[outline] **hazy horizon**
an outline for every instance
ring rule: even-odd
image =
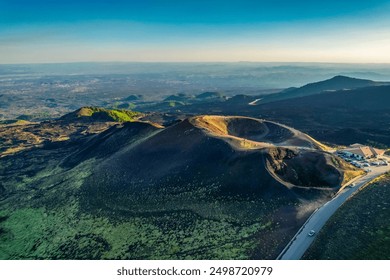
[[[1,0],[2,8],[0,12],[0,64],[58,63],[73,62],[234,62],[243,61],[285,63],[305,62],[322,63],[390,63],[390,20],[387,16],[390,10],[389,1],[355,1],[351,3],[341,3],[335,0],[318,3],[306,0],[292,3],[284,0],[272,1],[219,1],[162,1],[158,0],[134,1],[115,0],[111,1],[66,1],[68,2],[43,0],[33,2],[22,0]]]
[[[0,63],[0,65],[39,65],[62,64],[183,64],[181,65],[188,64],[253,64],[279,66],[297,66],[324,65],[347,66],[354,66],[352,65],[361,66],[369,65],[376,66],[386,66],[390,65],[390,62],[340,62],[326,61],[322,62],[312,61],[305,62],[305,61],[245,61],[133,61],[129,60],[129,61],[124,60],[120,61],[111,60],[103,61],[81,61],[63,61],[41,62],[26,62]]]

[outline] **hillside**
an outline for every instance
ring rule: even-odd
[[[286,166],[288,162],[296,168],[304,162],[309,154],[316,154],[316,168],[325,168],[327,172],[325,177],[335,177],[335,181],[325,181],[317,186],[336,187],[342,180],[342,173],[331,165],[327,159],[330,155],[320,150],[316,143],[303,134],[274,123],[249,118],[237,117],[202,116],[185,120],[162,131],[131,148],[120,151],[103,162],[98,166],[90,184],[94,186],[92,191],[101,193],[112,192],[125,192],[124,186],[128,185],[128,191],[139,188],[138,182],[147,180],[150,187],[155,188],[160,185],[167,187],[166,182],[174,182],[175,190],[181,185],[193,184],[202,181],[211,183],[213,180],[220,185],[220,192],[256,192],[261,193],[267,190],[269,194],[276,191],[291,196],[295,195],[280,185],[281,179],[274,181],[274,170],[263,163],[271,160],[270,166],[276,166],[276,157],[282,166]],[[240,175],[244,168],[252,165],[257,166],[254,173],[249,173],[254,168],[249,168],[244,179]],[[289,182],[290,178],[286,175],[286,185],[290,186]],[[321,173],[317,170],[319,178]],[[104,181],[110,183],[100,184]],[[146,188],[144,183],[141,188]]]
[[[297,135],[287,128],[271,123],[254,119],[235,117],[202,116],[189,119],[165,129],[130,147],[122,149],[97,165],[82,186],[82,210],[88,213],[100,213],[114,219],[120,216],[124,219],[135,216],[147,214],[153,220],[162,215],[172,224],[173,213],[189,212],[196,216],[184,223],[201,223],[206,219],[217,221],[224,219],[228,228],[236,222],[245,228],[247,223],[251,224],[258,220],[260,226],[265,224],[264,217],[269,216],[271,224],[278,223],[278,230],[257,231],[247,242],[253,242],[255,236],[273,236],[280,245],[310,211],[301,213],[301,206],[308,210],[336,190],[343,179],[343,171],[333,164],[330,155],[319,150],[316,145],[303,135]],[[258,247],[256,256],[262,258],[273,258],[278,250]],[[208,250],[200,255],[191,249],[188,254],[193,257],[210,256]],[[194,245],[180,242],[179,251],[186,251]],[[303,145],[304,150],[290,146],[284,147],[283,143]],[[298,214],[300,218],[287,218],[292,212]],[[190,234],[179,225],[173,226],[182,229],[185,235]],[[253,206],[249,207],[247,200],[253,201]],[[268,206],[257,208],[265,202]],[[298,175],[287,170],[296,170]],[[208,231],[215,231],[213,226]],[[290,212],[284,212],[288,207]],[[295,187],[294,182],[300,187]],[[244,248],[248,245],[245,241]]]
[[[71,167],[91,158],[103,158],[108,156],[125,147],[128,147],[137,142],[161,130],[163,127],[158,125],[146,122],[140,122],[126,122],[122,124],[112,126],[98,134],[92,136],[74,153],[62,161],[62,166]]]

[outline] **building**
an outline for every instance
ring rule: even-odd
[[[361,145],[362,144],[354,144],[347,148],[339,151],[349,157],[354,157],[361,160],[364,159],[374,158],[379,156],[383,156],[385,152],[385,150],[378,149],[373,147]]]

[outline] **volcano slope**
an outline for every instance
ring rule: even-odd
[[[0,186],[3,198],[0,202],[0,258],[105,259],[274,259],[313,210],[337,191],[344,180],[360,173],[353,167],[342,163],[335,157],[325,151],[326,147],[303,133],[276,123],[257,119],[242,117],[198,116],[183,121],[167,128],[162,128],[148,123],[134,122],[112,127],[82,143],[56,163],[54,171],[43,171],[33,178],[21,179],[25,187],[18,187],[25,193],[10,192],[10,183]],[[32,183],[35,188],[28,188]]]
[[[85,213],[100,213],[115,220],[119,217],[126,220],[141,216],[150,221],[162,234],[174,239],[176,251],[163,254],[150,247],[148,253],[140,245],[128,250],[127,257],[132,258],[139,256],[155,258],[273,258],[314,207],[325,200],[338,189],[346,173],[358,172],[352,167],[343,168],[338,159],[322,150],[320,144],[304,134],[279,124],[245,117],[200,116],[188,119],[161,131],[134,145],[127,146],[99,163],[81,188],[82,196],[81,207]]]

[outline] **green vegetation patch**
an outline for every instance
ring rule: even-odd
[[[120,222],[113,222],[106,218],[79,213],[78,203],[74,201],[66,206],[50,210],[44,207],[36,208],[24,208],[14,211],[0,210],[0,259],[195,259],[245,259],[250,258],[250,252],[257,242],[254,234],[270,226],[257,223],[241,226],[222,221],[215,221],[202,218],[190,212],[167,213],[161,216],[139,217],[133,217]],[[189,227],[181,226],[190,223]]]
[[[384,178],[372,183],[354,196],[342,206],[328,222],[318,235],[315,241],[304,256],[304,259],[380,259],[390,260],[390,254],[390,174]]]
[[[125,122],[134,121],[137,116],[141,115],[137,112],[121,109],[108,109],[96,107],[82,107],[77,113],[77,117],[90,117],[95,120],[114,121],[121,122]]]

